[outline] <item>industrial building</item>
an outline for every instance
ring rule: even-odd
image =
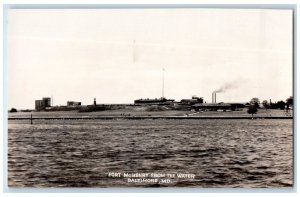
[[[81,106],[81,102],[71,101],[67,101],[67,106]]]
[[[41,99],[45,101],[46,108],[47,107],[51,107],[51,98],[49,97],[45,97]]]
[[[42,98],[42,100],[35,100],[35,109],[38,110],[43,110],[47,108],[45,107],[51,107],[51,98],[47,97],[43,97],[45,98]]]
[[[139,104],[150,105],[161,105],[173,103],[176,100],[172,99],[168,99],[161,97],[163,98],[156,99],[158,98],[152,99],[142,99],[134,100],[134,104],[141,105]]]
[[[193,109],[196,111],[214,111],[221,110],[225,111],[228,110],[232,110],[232,106],[229,104],[224,104],[226,103],[219,104],[215,103],[211,104],[201,103],[203,104],[196,104],[192,106],[192,110]]]
[[[210,104],[203,103],[199,104],[196,104],[192,106],[192,110],[193,109],[196,111],[219,111],[217,110],[229,111],[227,110],[233,111],[237,110],[242,109],[246,106],[245,105],[241,103],[214,103]]]
[[[199,103],[203,103],[203,98],[201,97],[193,96],[192,99],[182,99],[180,102],[180,104],[191,105],[193,105]]]

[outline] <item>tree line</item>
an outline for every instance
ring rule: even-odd
[[[277,102],[269,102],[267,100],[263,100],[260,104],[260,102],[259,98],[252,98],[249,103],[247,103],[245,104],[249,106],[248,111],[249,114],[253,114],[256,113],[259,108],[263,108],[267,110],[270,109],[278,109],[285,110],[283,109],[290,110],[292,106],[293,108],[293,96],[291,96],[285,100],[285,102],[282,100],[281,100]]]

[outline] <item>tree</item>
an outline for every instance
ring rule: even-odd
[[[281,101],[277,102],[277,106],[280,107],[278,108],[282,110],[285,109],[285,105],[286,105],[284,101]]]
[[[290,96],[290,97],[286,99],[286,103],[288,106],[293,105],[293,96]]]
[[[253,118],[253,114],[256,114],[257,110],[258,112],[256,105],[250,105],[247,111],[250,115],[251,113]]]
[[[9,112],[13,112],[11,113],[16,112],[17,112],[17,109],[15,108],[11,108]]]
[[[259,106],[260,102],[258,98],[252,98],[250,102],[251,105],[255,105],[257,109],[258,107],[259,109]]]
[[[267,109],[270,107],[270,106],[267,100],[264,100],[262,103],[266,110]]]

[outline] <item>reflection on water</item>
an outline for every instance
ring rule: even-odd
[[[108,177],[108,172],[115,171],[122,172],[191,173],[196,175],[195,179],[189,180],[185,179],[172,181],[170,184],[154,186],[187,187],[283,187],[292,186],[292,137],[292,120],[74,120],[38,120],[32,125],[27,121],[9,121],[8,140],[9,147],[8,164],[8,178],[9,186],[25,187],[122,187],[153,186],[149,183],[129,183],[124,179]]]

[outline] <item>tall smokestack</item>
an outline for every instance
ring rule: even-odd
[[[214,103],[217,103],[216,98],[216,91],[215,94],[214,99],[215,99]]]
[[[214,91],[212,94],[212,103],[214,103]]]

